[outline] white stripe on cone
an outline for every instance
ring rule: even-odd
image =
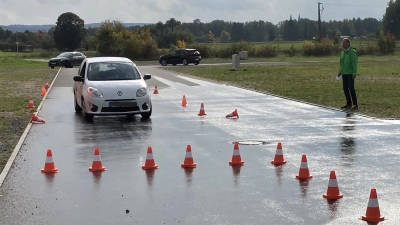
[[[93,157],[93,161],[101,161],[101,159],[100,155],[94,155]]]
[[[277,149],[275,155],[283,155],[282,149]]]
[[[153,156],[153,154],[147,154],[146,159],[154,159]]]
[[[234,150],[233,153],[233,155],[240,155],[240,154],[239,150]]]
[[[190,152],[186,152],[186,156],[184,157],[188,158],[192,158],[192,153]]]
[[[368,203],[368,207],[377,208],[379,207],[378,199],[372,198],[370,198]]]
[[[52,163],[53,161],[52,157],[46,157],[46,163]]]
[[[309,168],[308,167],[307,162],[301,162],[301,164],[300,168],[305,169]]]
[[[336,179],[330,179],[328,185],[330,187],[338,187],[338,184]]]

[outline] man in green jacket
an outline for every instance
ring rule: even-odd
[[[357,51],[350,46],[350,40],[346,38],[343,41],[343,49],[340,56],[340,69],[338,75],[338,77],[342,76],[343,86],[344,93],[347,101],[345,105],[340,108],[344,109],[354,109],[352,110],[358,109],[358,105],[356,93],[354,86],[354,82],[357,75],[358,59]]]

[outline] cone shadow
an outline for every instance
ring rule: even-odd
[[[284,165],[274,165],[275,167],[275,171],[277,178],[278,183],[280,186],[282,182],[283,170]]]
[[[300,189],[301,195],[304,199],[305,198],[307,197],[308,189],[309,180],[299,180]]]
[[[151,187],[152,187],[153,183],[153,182],[155,171],[154,169],[150,170],[145,170],[147,181],[148,186]]]
[[[241,167],[243,166],[231,166],[232,168],[234,183],[236,187],[239,183],[240,175]]]
[[[192,183],[192,176],[194,169],[195,168],[183,168],[185,172],[186,182],[188,187],[190,187]]]
[[[328,207],[330,216],[330,220],[332,220],[336,219],[337,215],[337,213],[339,202],[338,200],[327,200]]]
[[[100,183],[102,174],[103,171],[95,171],[97,172],[92,172],[93,179],[95,188],[98,189],[100,187]]]
[[[54,173],[45,173],[45,178],[47,183],[51,185],[52,185],[56,174]]]

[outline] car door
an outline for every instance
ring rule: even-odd
[[[179,64],[183,63],[183,59],[185,58],[185,50],[177,50],[176,55],[176,63],[180,63]]]
[[[82,82],[76,82],[75,81],[74,86],[75,97],[78,103],[80,103],[80,106],[82,106],[83,87],[84,83]],[[80,76],[85,80],[86,71],[87,65],[86,67],[87,63],[85,61],[81,66],[78,72],[78,76]]]
[[[168,63],[172,64],[176,64],[178,60],[177,59],[177,53],[176,55],[177,51],[175,50],[173,50],[173,51],[169,53]]]

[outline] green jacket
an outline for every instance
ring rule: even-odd
[[[339,73],[342,74],[351,74],[354,76],[358,75],[357,74],[358,60],[357,50],[351,47],[347,50],[342,50],[340,57],[340,68]]]

